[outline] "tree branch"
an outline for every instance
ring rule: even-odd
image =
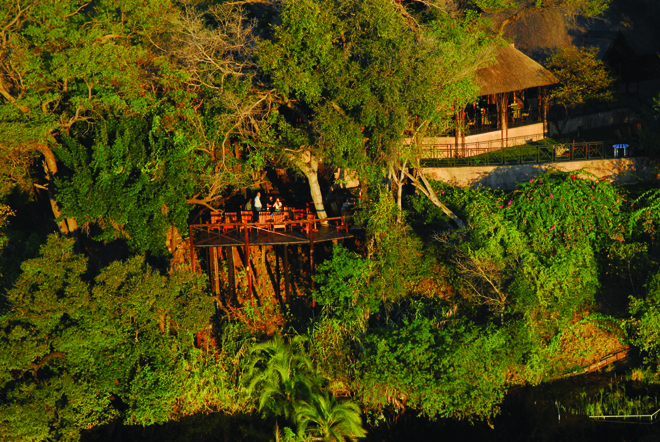
[[[90,1],[91,2],[86,3],[81,6],[75,11],[73,13],[69,14],[64,17],[65,19],[71,17],[75,15],[92,2]]]

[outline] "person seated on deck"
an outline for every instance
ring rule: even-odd
[[[274,201],[273,200],[272,204],[268,204],[271,210],[271,219],[274,219],[274,213],[277,212],[281,212],[283,207],[282,202],[281,202],[279,197]],[[272,202],[272,196],[270,199],[271,199]]]
[[[342,216],[345,216],[351,208],[350,203],[348,199],[346,199],[343,203],[341,208],[341,212]]]

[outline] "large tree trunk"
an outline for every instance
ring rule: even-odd
[[[63,235],[73,237],[78,244],[79,234],[77,222],[74,218],[70,218],[62,219],[60,210],[52,189],[53,187],[53,179],[58,170],[56,159],[54,154],[50,148],[46,144],[37,143],[36,148],[44,157],[44,168],[48,181],[49,179],[48,192],[52,212],[57,221],[59,218],[58,226],[60,231]]]
[[[304,173],[308,180],[310,189],[310,193],[314,204],[317,216],[319,219],[328,218],[324,207],[322,195],[318,179],[318,170],[319,160],[314,156],[312,152],[308,150],[305,150],[299,153],[290,153],[289,158],[295,166],[299,168]],[[322,223],[327,225],[327,222]]]
[[[446,215],[452,219],[458,228],[464,227],[464,224],[460,218],[439,200],[434,190],[422,172],[421,168],[417,168],[414,174],[411,174],[404,170],[405,175],[410,179],[415,188],[427,197],[435,206],[440,208]]]
[[[402,206],[403,186],[405,178],[405,173],[407,161],[405,161],[398,171],[394,164],[390,164],[390,168],[389,177],[396,186],[396,194],[395,198],[398,209],[398,213],[397,222],[401,223],[403,219]]]

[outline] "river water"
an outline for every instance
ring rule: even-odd
[[[569,442],[598,441],[645,442],[660,442],[660,423],[654,424],[597,422],[584,415],[572,414],[566,410],[575,409],[585,395],[597,400],[601,391],[616,383],[627,385],[627,392],[636,391],[633,384],[614,371],[607,373],[595,373],[568,378],[537,386],[528,386],[511,389],[502,404],[500,414],[489,423],[477,422],[473,423],[444,419],[433,422],[423,418],[410,416],[403,416],[388,426],[373,430],[368,439],[372,441],[395,442],[432,441],[531,441],[564,441]],[[660,395],[660,388],[637,385],[647,395]]]

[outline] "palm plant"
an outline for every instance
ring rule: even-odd
[[[273,341],[265,342],[254,347],[249,360],[245,380],[249,394],[258,394],[259,410],[277,416],[283,416],[288,419],[292,418],[293,406],[297,401],[309,399],[312,395],[312,391],[319,388],[321,380],[314,370],[311,360],[300,352],[294,352],[280,337],[276,337]],[[302,338],[298,337],[293,340],[292,345],[297,346],[302,345]]]
[[[288,345],[279,336],[274,340],[256,345],[251,352],[244,378],[248,392],[257,397],[260,411],[278,418],[283,417],[297,425],[297,435],[300,440],[322,440],[344,442],[347,438],[353,440],[365,436],[358,406],[349,401],[339,402],[329,392],[321,390],[325,382],[315,369],[310,358],[305,353],[303,337],[296,337]],[[281,439],[278,424],[276,420],[276,439]]]
[[[310,401],[302,401],[296,406],[294,418],[298,427],[298,436],[310,436],[314,440],[319,440],[339,442],[343,442],[347,439],[354,440],[365,436],[366,432],[362,427],[362,423],[359,407],[351,401],[338,402],[335,397],[324,391],[313,395]]]

